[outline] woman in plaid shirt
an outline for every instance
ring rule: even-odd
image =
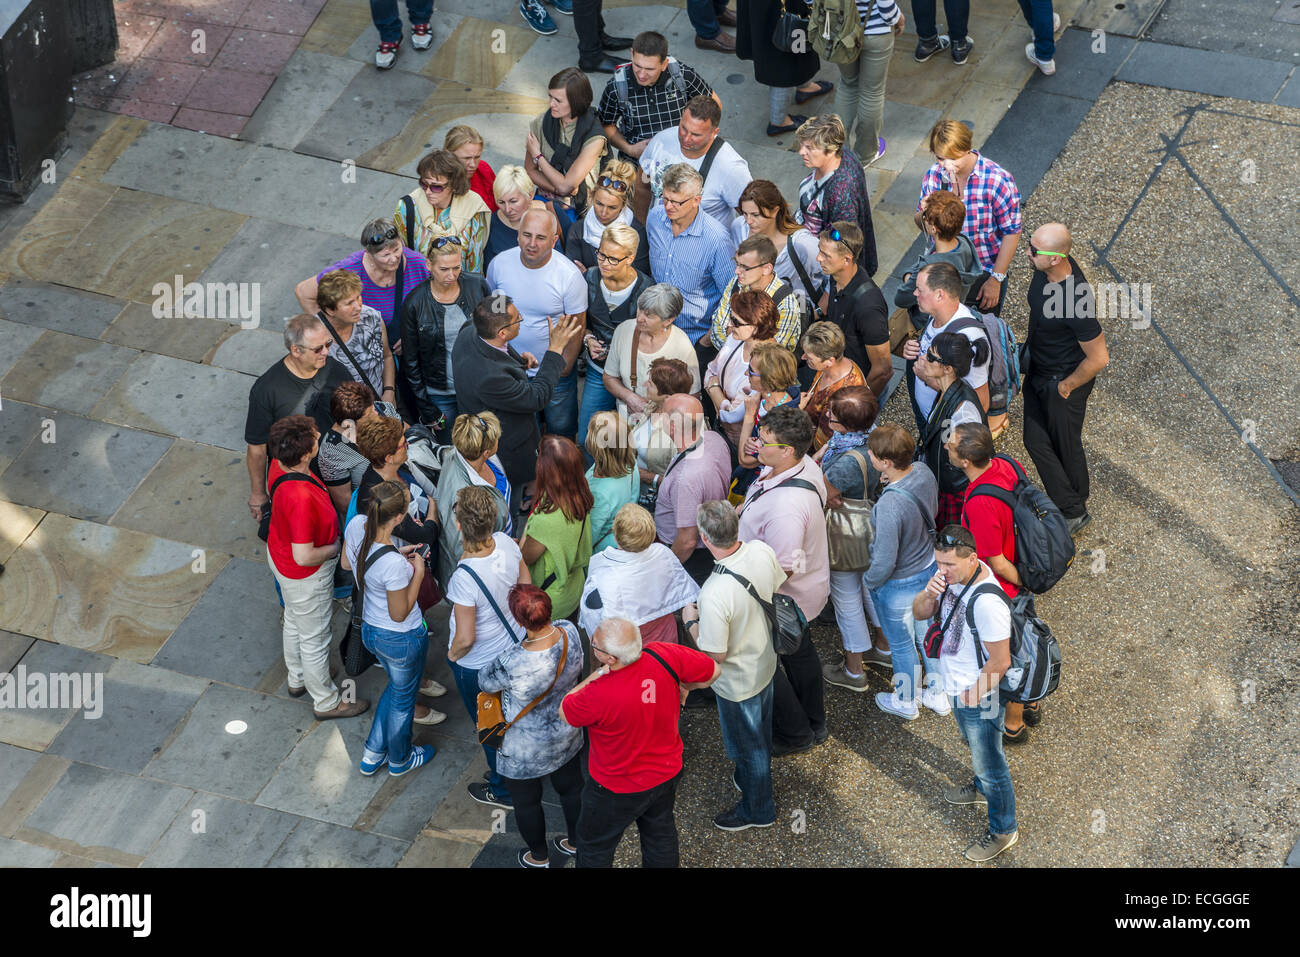
[[[964,232],[972,241],[979,261],[987,275],[975,300],[980,309],[999,315],[1004,297],[1006,275],[1017,249],[1021,227],[1020,195],[1013,178],[1006,170],[971,148],[971,130],[964,123],[949,119],[937,122],[930,132],[929,148],[937,160],[924,177],[915,219],[918,229],[922,228],[921,204],[928,195],[939,190],[949,190],[966,205]]]

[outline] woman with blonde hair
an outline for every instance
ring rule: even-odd
[[[618,222],[636,231],[638,242],[635,249],[630,249],[632,266],[648,276],[651,272],[649,256],[649,245],[644,225],[634,218],[632,203],[635,190],[636,170],[632,163],[622,159],[611,161],[602,169],[590,194],[585,213],[569,226],[565,234],[564,253],[585,271],[598,265],[597,255],[606,228]]]
[[[476,129],[467,125],[457,125],[448,130],[445,137],[443,149],[452,153],[463,163],[470,178],[470,189],[479,196],[493,213],[498,209],[493,192],[495,175],[490,165],[481,159],[485,144],[483,139]]]
[[[497,518],[494,530],[513,535],[509,504],[511,488],[496,453],[502,432],[499,418],[493,412],[485,411],[480,413],[460,414],[451,428],[452,448],[443,450],[441,470],[436,491],[437,518],[443,531],[439,541],[438,578],[445,588],[452,572],[462,556],[464,547],[460,530],[452,519],[459,491],[467,487],[481,487],[490,493],[497,506]]]
[[[800,400],[800,406],[811,418],[815,426],[814,447],[819,452],[814,457],[820,461],[820,451],[831,438],[832,430],[828,421],[831,399],[838,390],[850,386],[866,386],[866,379],[859,366],[845,355],[845,338],[839,326],[829,320],[812,323],[802,340],[803,360],[815,374],[811,384]]]
[[[535,204],[536,187],[523,168],[517,165],[504,165],[495,177],[493,189],[497,210],[491,217],[488,237],[484,253],[484,270],[496,255],[518,246],[518,233],[524,213]]]
[[[636,452],[626,420],[614,411],[603,411],[592,416],[585,434],[585,447],[594,462],[585,475],[594,500],[591,518],[593,553],[614,545],[613,527],[615,515],[624,505],[638,501],[640,489],[639,475],[636,465]]]

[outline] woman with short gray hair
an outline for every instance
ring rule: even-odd
[[[646,391],[651,363],[658,358],[675,358],[683,361],[692,375],[691,393],[698,393],[700,386],[699,366],[694,347],[685,332],[673,325],[684,304],[682,293],[675,287],[666,283],[657,283],[644,290],[637,301],[636,317],[623,322],[615,329],[605,363],[603,380],[606,390],[618,400],[618,412],[625,417],[647,413]]]
[[[861,159],[845,147],[847,135],[839,115],[826,114],[808,120],[796,131],[797,152],[811,173],[800,183],[797,219],[815,237],[839,220],[858,224],[864,236],[864,243],[857,262],[871,277],[879,267],[868,193]]]

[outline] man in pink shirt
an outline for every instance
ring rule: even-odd
[[[701,584],[711,573],[714,562],[698,533],[696,514],[702,502],[726,499],[732,471],[731,456],[726,440],[718,433],[706,428],[701,401],[692,395],[672,395],[665,401],[663,412],[667,417],[666,430],[678,450],[659,481],[655,512],[655,521],[659,541],[670,548],[694,580]]]
[[[739,537],[741,541],[761,540],[772,548],[788,577],[778,591],[793,598],[810,622],[820,614],[829,599],[830,571],[825,520],[823,510],[827,494],[821,470],[807,454],[814,437],[814,425],[807,414],[791,402],[768,411],[758,432],[763,445],[757,457],[763,468],[751,486],[739,511]],[[773,723],[773,757],[808,750],[827,739],[821,662],[809,637],[794,654],[781,656],[776,678]]]

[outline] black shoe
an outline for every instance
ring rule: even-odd
[[[772,757],[777,758],[793,754],[803,753],[812,750],[819,742],[814,738],[802,744],[796,745],[790,745],[779,742],[773,742]]]
[[[1067,519],[1068,528],[1071,535],[1076,536],[1093,520],[1089,513],[1085,512],[1083,515]]]
[[[697,689],[689,692],[684,707],[688,710],[710,710],[716,708],[716,694],[708,689]]]
[[[949,38],[945,35],[939,35],[929,39],[920,39],[914,53],[914,61],[919,62],[924,62],[940,51],[949,47],[950,43]]]
[[[713,820],[714,825],[720,829],[730,831],[738,831],[754,827],[762,828],[771,827],[776,820],[764,823],[752,821],[742,816],[738,805],[729,811],[718,814]]]
[[[973,47],[973,39],[968,35],[960,42],[952,42],[950,50],[954,64],[959,65],[965,64]]]
[[[796,131],[808,118],[807,116],[790,114],[793,123],[781,126],[778,126],[768,123],[766,132],[769,137],[778,136]]]
[[[829,736],[829,732],[827,728],[823,728],[820,732],[816,732],[814,738],[814,744],[819,745],[825,742]]]
[[[600,39],[601,49],[608,51],[618,51],[628,49],[632,46],[633,39],[628,37],[614,36],[602,34]]]
[[[521,867],[528,869],[545,868],[550,868],[549,860],[544,862],[530,862],[529,858],[530,852],[528,848],[521,848],[517,854],[517,861]]]
[[[594,72],[612,74],[621,64],[616,60],[607,56],[603,56],[596,64],[589,66],[579,65],[582,70],[589,73]]]
[[[576,848],[572,850],[568,849],[562,842],[564,839],[557,837],[550,838],[550,847],[558,854],[566,858],[571,858],[576,856]]]
[[[1004,731],[1003,740],[1004,744],[1011,745],[1018,745],[1027,742],[1029,736],[1027,723],[1013,733]]]
[[[796,105],[800,105],[812,99],[829,93],[833,90],[834,86],[833,82],[818,80],[818,90],[811,92],[802,92],[796,89],[795,98]]]
[[[479,803],[508,810],[513,810],[513,803],[511,799],[495,795],[488,784],[483,782],[475,782],[468,785],[467,791],[472,798]]]
[[[1035,727],[1039,725],[1043,717],[1043,706],[1041,701],[1029,705],[1025,705],[1023,711],[1023,719],[1026,725],[1030,727]]]

